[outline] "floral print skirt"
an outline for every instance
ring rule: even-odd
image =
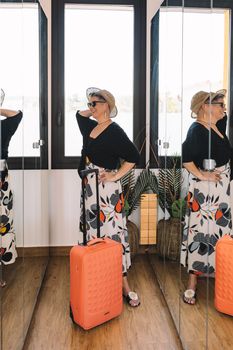
[[[232,223],[231,218],[230,195],[230,168],[229,163],[216,169],[221,172],[221,179],[218,183],[199,180],[191,174],[189,176],[189,190],[187,198],[187,208],[181,248],[181,264],[188,267],[188,271],[198,274],[211,274],[215,272],[215,246],[219,238],[227,234],[231,234]]]
[[[9,174],[5,177],[5,181],[2,184],[0,191],[1,195],[0,200],[0,228],[1,240],[0,245],[1,243],[0,251],[1,263],[6,265],[9,264],[14,263],[17,257],[16,247],[15,242],[15,235],[13,223],[13,194],[10,187]]]
[[[127,270],[131,267],[130,249],[128,241],[128,233],[126,225],[126,217],[124,209],[124,200],[120,181],[113,182],[99,183],[99,193],[100,215],[100,236],[110,238],[122,244],[122,271],[123,275],[127,275]],[[86,215],[87,237],[87,241],[97,237],[97,216],[96,193],[96,178],[94,173],[87,175],[85,187],[85,209]],[[78,244],[83,244],[83,198],[81,194],[80,230],[78,234]],[[85,167],[88,169],[98,168],[99,170],[103,169],[91,163],[90,163]]]

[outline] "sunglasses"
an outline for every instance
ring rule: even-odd
[[[205,103],[208,104],[214,105],[218,105],[222,108],[225,108],[226,106],[226,104],[222,102],[214,102],[210,103]]]
[[[87,105],[90,109],[90,107],[95,107],[97,103],[102,103],[102,104],[107,102],[101,101],[94,101],[92,102],[88,102]]]

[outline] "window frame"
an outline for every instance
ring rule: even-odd
[[[33,170],[48,169],[48,71],[47,28],[47,19],[43,10],[40,4],[39,0],[24,0],[21,2],[18,0],[1,0],[2,3],[16,3],[23,6],[24,3],[34,3],[38,4],[39,28],[38,27],[39,33],[39,115],[40,139],[44,140],[44,145],[40,149],[40,156],[29,157],[25,156],[19,157],[8,157],[7,163],[10,169],[14,170],[21,169],[29,169]]]
[[[52,2],[52,169],[77,169],[80,159],[78,156],[65,156],[65,135],[64,124],[65,110],[64,106],[65,102],[64,97],[64,20],[65,4],[72,4],[119,5],[130,5],[134,6],[134,71],[133,75],[134,79],[133,114],[133,140],[139,151],[144,143],[146,136],[146,46],[146,0],[120,0],[116,1],[104,0],[100,1],[96,0],[57,0]],[[140,162],[137,166],[142,169],[145,165],[146,150],[144,146],[141,152]]]
[[[159,105],[159,19],[160,9],[152,19],[151,34],[151,77],[150,75],[151,83],[150,108],[150,140],[155,140],[156,142],[151,141],[150,154],[150,167],[155,168],[167,166],[168,164],[172,164],[172,156],[158,156],[158,141]],[[231,117],[233,114],[233,0],[213,0],[213,8],[220,9],[226,9],[230,10],[230,29],[231,33],[230,36],[229,53],[230,57],[229,64],[229,114],[228,116],[229,120],[228,125],[229,139],[231,144],[233,144],[233,121]],[[184,8],[192,8],[211,9],[211,0],[185,0]],[[183,0],[170,0],[162,2],[161,7],[171,7],[173,8],[178,7],[183,8]],[[154,154],[159,161],[155,161]],[[170,6],[166,6],[168,2]]]

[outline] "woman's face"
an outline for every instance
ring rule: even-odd
[[[89,100],[88,106],[91,112],[93,117],[98,119],[100,117],[106,114],[109,115],[109,110],[108,103],[102,100],[98,97],[96,96],[92,96]],[[91,104],[92,102],[92,106]]]
[[[207,115],[210,115],[213,122],[216,121],[217,121],[223,118],[225,114],[226,110],[226,106],[224,100],[224,98],[220,98],[216,100],[215,100],[210,104],[205,104],[205,113],[206,111]]]

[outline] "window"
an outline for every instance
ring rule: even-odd
[[[35,158],[40,158],[41,150],[32,147],[33,142],[37,141],[42,138],[46,143],[43,147],[47,150],[47,141],[46,133],[47,127],[45,121],[47,117],[47,108],[46,104],[47,100],[47,81],[46,77],[47,55],[47,49],[41,53],[40,47],[47,45],[47,40],[45,40],[46,30],[46,22],[45,17],[39,5],[34,1],[31,3],[27,1],[27,3],[14,2],[8,3],[6,2],[0,3],[0,21],[1,43],[4,50],[0,57],[0,84],[5,93],[5,99],[2,107],[15,110],[22,110],[24,115],[23,119],[10,143],[9,150],[9,163],[12,168],[21,168],[22,164],[22,157],[24,157],[24,168],[35,168]],[[47,157],[43,159],[43,166],[46,167]],[[41,162],[37,162],[38,166],[42,166]],[[43,128],[41,122],[42,118],[43,113]],[[43,154],[47,154],[46,150],[43,150]],[[46,43],[41,43],[43,38]]]
[[[152,119],[154,143],[154,148],[159,156],[165,156],[181,155],[181,143],[185,138],[189,127],[193,120],[190,116],[190,104],[192,96],[199,90],[212,91],[225,88],[229,91],[229,100],[231,100],[230,91],[229,87],[232,82],[230,68],[229,36],[230,34],[230,12],[227,6],[223,9],[218,8],[215,1],[216,8],[211,9],[201,8],[195,8],[195,2],[189,2],[189,8],[175,7],[162,7],[159,15],[154,20],[153,42],[156,37],[155,26],[158,30],[158,20],[159,22],[159,39],[157,29],[157,36],[159,43],[154,50],[154,56],[153,60],[155,69],[156,56],[159,61],[157,77],[152,76],[152,85],[154,89],[154,97],[157,103],[152,106]],[[158,138],[159,141],[157,145],[155,143]]]
[[[4,51],[11,54],[2,54],[0,57],[1,81],[2,87],[5,93],[4,107],[11,109],[18,109],[23,110],[24,114],[23,122],[20,125],[10,144],[9,151],[10,157],[35,156],[39,156],[39,149],[32,149],[32,143],[40,138],[39,135],[39,54],[38,11],[38,6],[34,4],[26,7],[5,5],[3,9],[1,5],[0,16],[0,32],[6,34],[2,36],[1,43]]]
[[[82,138],[78,130],[75,116],[77,109],[86,109],[87,100],[85,94],[86,88],[90,86],[106,88],[114,94],[116,100],[118,111],[117,121],[126,132],[129,137],[133,140],[133,14],[133,6],[126,6],[66,5],[65,8],[65,156],[81,156]]]
[[[53,155],[52,164],[53,168],[77,168],[82,146],[82,137],[78,128],[75,116],[77,110],[86,108],[87,101],[85,94],[87,88],[91,86],[108,89],[114,94],[118,110],[118,115],[116,121],[126,132],[130,139],[135,142],[139,149],[145,138],[145,49],[142,51],[138,41],[140,36],[145,38],[145,1],[127,1],[114,3],[110,1],[71,1],[67,4],[62,1],[53,5],[54,32],[53,39],[54,44],[53,51],[53,125]],[[141,167],[144,162],[144,149],[141,159]],[[142,97],[138,101],[139,92]],[[61,53],[64,46],[64,54]]]

